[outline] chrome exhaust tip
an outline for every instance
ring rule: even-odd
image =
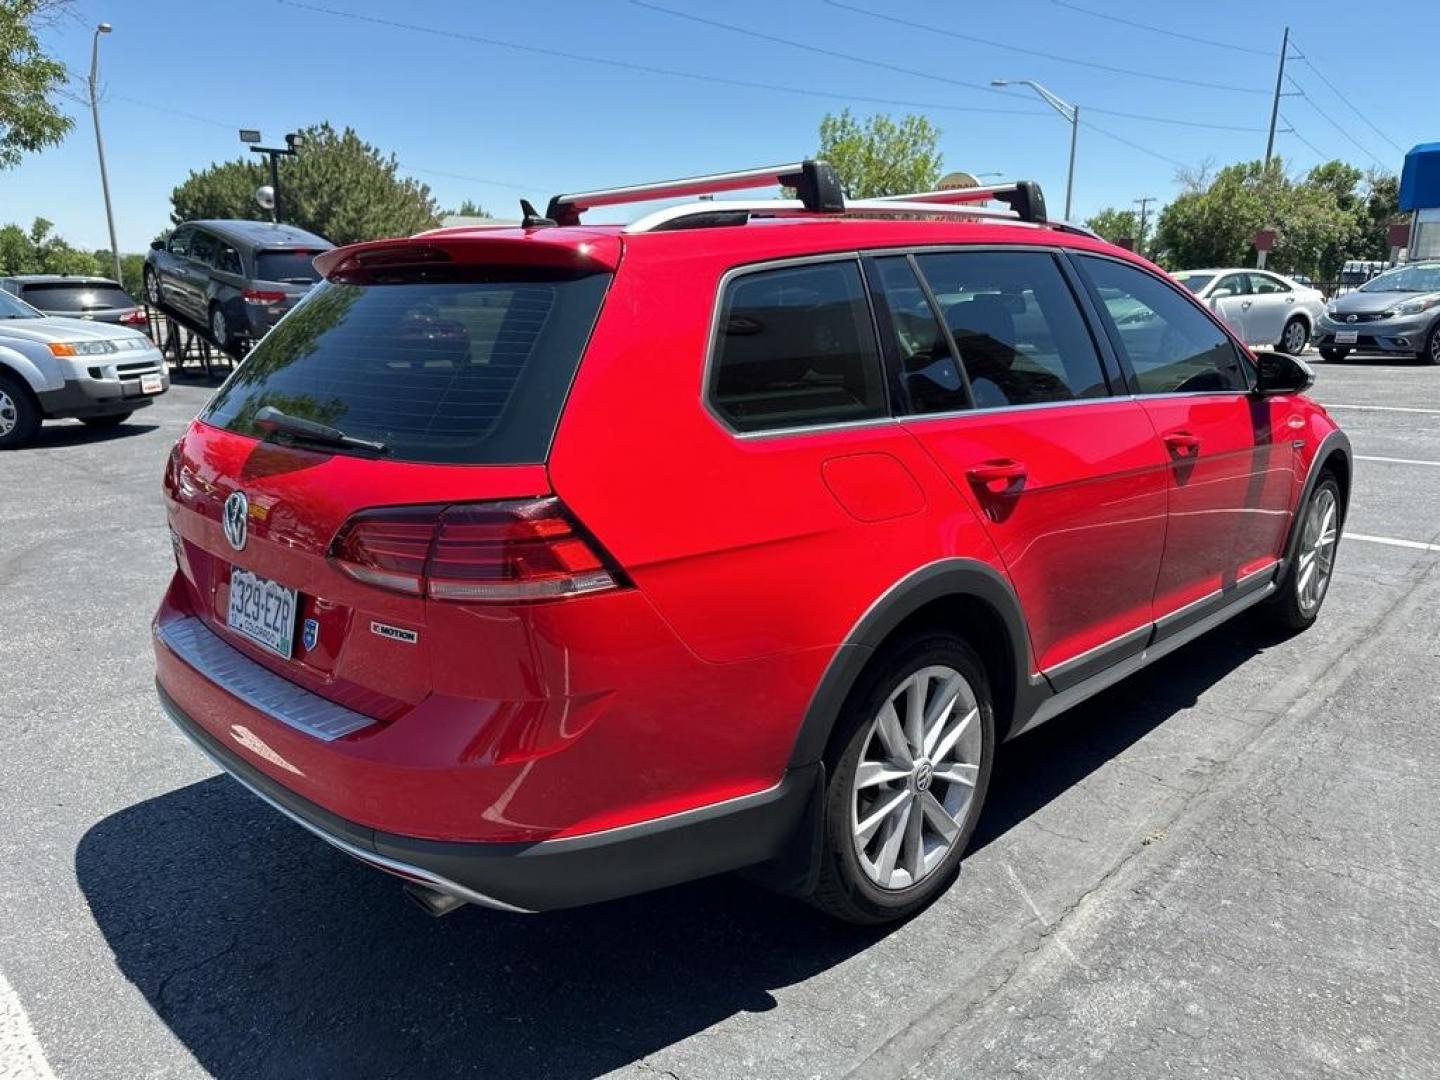
[[[433,888],[416,882],[407,882],[402,887],[405,895],[431,917],[440,918],[466,905],[465,901]]]

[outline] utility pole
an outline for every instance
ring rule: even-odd
[[[98,50],[100,35],[110,33],[113,27],[108,23],[102,22],[96,26],[92,40],[92,60],[88,82],[89,96],[95,133],[104,200],[116,283],[123,283],[120,255],[116,237],[103,142],[101,133],[98,103]]]
[[[1279,62],[1275,92],[1272,104],[1272,112],[1270,120],[1265,157],[1265,165],[1267,169],[1272,157],[1280,99],[1282,91],[1286,60],[1288,55],[1288,37],[1289,27],[1285,26]]]
[[[1156,197],[1142,197],[1132,201],[1140,206],[1137,246],[1137,253],[1144,256],[1144,242],[1146,233],[1147,209],[1150,203],[1157,201]]]
[[[269,163],[270,184],[273,202],[269,209],[272,221],[279,222],[283,216],[278,169],[278,161],[281,156],[295,156],[303,145],[304,139],[300,133],[292,132],[285,136],[286,146],[282,148],[256,145],[260,142],[260,132],[256,129],[240,129],[240,137],[242,142],[249,144],[252,152],[266,155]]]

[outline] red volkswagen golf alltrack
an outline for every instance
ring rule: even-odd
[[[1330,580],[1351,480],[1350,444],[1323,408],[1304,396],[1312,373],[1288,355],[1250,352],[1173,280],[1142,259],[1047,217],[1033,183],[848,202],[828,165],[807,163],[556,198],[517,228],[453,229],[333,250],[315,260],[325,280],[255,348],[174,448],[163,480],[177,569],[154,622],[160,701],[187,737],[256,795],[348,854],[406,879],[409,893],[436,914],[468,902],[532,912],[598,901],[738,868],[855,923],[897,919],[928,903],[951,882],[982,809],[996,747],[1257,604],[1294,631],[1314,621]],[[799,199],[672,203],[623,227],[581,224],[594,207],[783,184]]]

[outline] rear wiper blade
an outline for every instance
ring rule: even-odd
[[[380,454],[389,453],[389,446],[383,442],[351,436],[339,429],[323,423],[291,415],[273,406],[264,406],[255,413],[254,425],[268,434],[282,434],[309,442],[346,448],[358,449]]]

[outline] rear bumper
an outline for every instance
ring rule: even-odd
[[[535,912],[565,908],[617,898],[764,862],[784,851],[820,790],[822,774],[819,764],[788,771],[779,784],[769,790],[662,818],[582,836],[527,843],[483,843],[436,841],[392,834],[351,822],[300,796],[241,759],[188,716],[157,682],[160,704],[179,729],[216,764],[262,800],[335,847],[368,864],[468,902],[508,911]]]

